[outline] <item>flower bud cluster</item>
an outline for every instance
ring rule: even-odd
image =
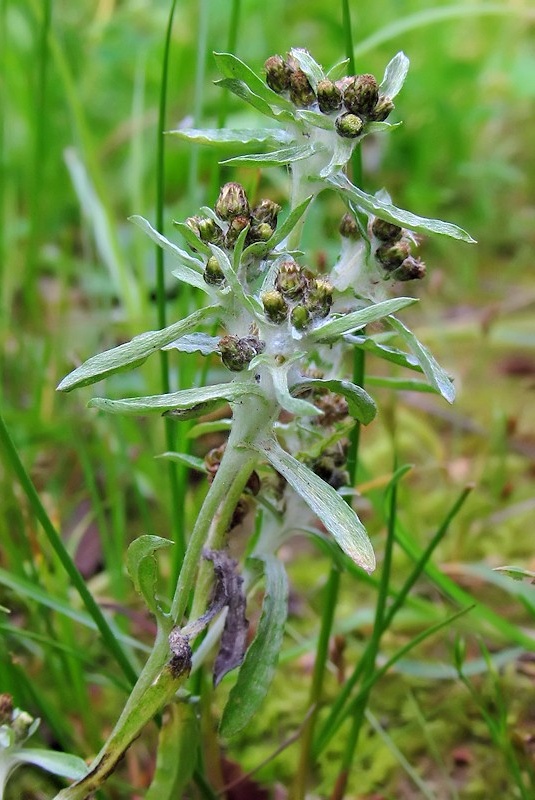
[[[424,278],[426,273],[425,263],[411,254],[411,249],[415,239],[399,226],[376,217],[371,224],[371,232],[374,245],[374,255],[376,260],[389,277],[399,281],[407,281]]]
[[[292,260],[286,260],[279,266],[273,290],[264,292],[261,296],[265,314],[268,320],[275,324],[283,324],[288,318],[295,329],[300,330],[306,329],[313,320],[324,318],[329,314],[333,300],[333,287],[325,278],[315,276],[308,270],[303,268]]]
[[[234,335],[226,335],[219,340],[219,350],[223,364],[231,371],[239,372],[247,369],[253,358],[263,352],[266,344],[254,335],[240,338]]]
[[[193,216],[187,219],[186,224],[203,242],[224,247],[229,250],[233,248],[241,232],[248,227],[246,245],[258,242],[266,242],[272,237],[276,229],[278,215],[281,209],[277,203],[267,199],[262,200],[251,209],[245,190],[239,183],[229,182],[221,188],[214,210],[218,220],[208,217]],[[208,259],[203,278],[210,285],[221,286],[225,280],[223,272],[216,258],[213,256]]]
[[[266,82],[271,89],[280,94],[286,93],[297,108],[318,107],[321,112],[328,115],[336,113],[335,128],[340,137],[355,138],[361,134],[366,121],[385,121],[395,106],[390,98],[379,93],[379,88],[376,78],[370,74],[350,76],[334,82],[325,77],[318,82],[315,92],[306,75],[291,55],[285,61],[279,54],[271,57],[265,62]]]

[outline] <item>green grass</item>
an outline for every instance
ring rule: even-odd
[[[267,786],[292,784],[302,759],[301,789],[334,799],[347,779],[347,798],[378,793],[390,798],[443,797],[477,800],[493,796],[529,797],[535,786],[528,745],[530,687],[522,654],[533,653],[533,587],[490,570],[510,563],[533,570],[532,507],[534,330],[531,263],[533,216],[528,193],[535,177],[530,121],[534,92],[528,4],[436,4],[432,10],[417,0],[351,6],[351,32],[341,13],[317,0],[269,3],[269,11],[252,0],[228,3],[18,3],[2,0],[0,9],[0,344],[2,435],[0,485],[0,606],[10,609],[0,617],[0,691],[13,693],[16,704],[43,720],[35,742],[91,758],[113,726],[154,635],[154,628],[125,571],[125,550],[142,533],[182,541],[171,558],[161,557],[161,597],[168,598],[204,492],[188,470],[153,458],[169,448],[201,455],[215,441],[187,439],[188,429],[153,419],[107,418],[84,407],[92,391],[56,396],[55,385],[75,364],[144,330],[158,328],[192,312],[199,297],[187,292],[165,299],[175,287],[161,250],[156,254],[126,217],[140,212],[173,239],[172,223],[215,201],[219,184],[232,174],[209,152],[161,134],[191,114],[199,126],[247,125],[256,121],[242,105],[213,86],[217,73],[210,52],[229,49],[260,72],[266,56],[305,45],[324,66],[343,59],[352,35],[357,71],[377,72],[399,48],[411,57],[411,72],[396,105],[403,127],[364,154],[363,173],[368,191],[387,184],[398,205],[459,223],[479,240],[477,248],[431,240],[423,246],[430,273],[410,322],[457,381],[459,398],[452,408],[432,396],[377,389],[379,420],[360,432],[357,507],[373,538],[380,568],[372,578],[346,564],[340,574],[329,555],[298,538],[285,552],[294,598],[277,676],[260,715],[226,748],[226,756]],[[133,395],[202,384],[203,363],[170,356],[108,380],[102,394]],[[127,798],[148,785],[154,765],[156,728],[147,731],[101,793],[102,798]],[[305,231],[305,245],[312,265],[336,253],[339,204],[326,197]],[[218,757],[208,721],[191,797],[212,797],[222,784]],[[285,201],[283,172],[241,169],[232,173],[254,195]],[[62,783],[21,769],[7,797],[49,797]],[[392,488],[392,462],[414,467]],[[215,694],[215,708],[221,708],[232,682],[229,675]],[[378,375],[379,365],[368,357],[365,370]],[[336,656],[332,635],[345,650]],[[475,487],[462,504],[467,483]]]

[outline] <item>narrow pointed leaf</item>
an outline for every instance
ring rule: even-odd
[[[314,154],[314,148],[310,145],[298,145],[284,148],[269,153],[238,156],[226,159],[220,162],[222,164],[233,164],[250,165],[258,167],[283,166],[290,163],[308,158]]]
[[[246,727],[264,701],[273,678],[283,639],[288,603],[288,581],[283,564],[275,556],[266,556],[261,559],[264,567],[265,579],[265,592],[261,616],[255,637],[246,654],[244,662],[239,672],[237,681],[231,692],[223,713],[220,729],[221,736],[230,738]]]
[[[161,330],[146,332],[135,337],[130,341],[92,357],[74,370],[61,381],[57,388],[60,391],[68,392],[76,388],[94,383],[117,372],[133,368],[140,365],[152,354],[181,336],[186,334],[211,317],[218,310],[216,306],[209,306],[195,312],[185,319]]]
[[[41,768],[52,774],[66,778],[75,780],[79,780],[86,776],[89,771],[88,765],[80,758],[74,755],[66,753],[43,749],[25,748],[21,748],[17,753],[18,760]]]
[[[391,346],[382,344],[370,337],[347,334],[343,338],[348,343],[373,354],[382,359],[406,368],[419,372],[423,371],[415,357]]]
[[[297,416],[320,416],[322,412],[318,409],[310,402],[293,397],[290,393],[288,386],[288,381],[287,370],[281,369],[275,369],[271,371],[276,396],[279,403],[283,409]]]
[[[302,48],[292,48],[290,52],[299,65],[300,69],[304,72],[313,88],[316,92],[318,82],[324,79],[324,71],[307,50]]]
[[[183,237],[188,244],[199,252],[210,257],[211,253],[209,246],[197,236],[191,228],[185,223],[177,221],[173,221],[173,224]]]
[[[296,117],[303,120],[310,125],[325,130],[334,131],[335,129],[334,119],[328,115],[317,111],[313,111],[309,109],[298,109],[296,112]]]
[[[309,336],[317,341],[323,341],[331,339],[354,330],[362,328],[372,322],[376,321],[389,315],[416,302],[416,298],[396,298],[371,305],[365,308],[325,322],[310,331]]]
[[[156,766],[150,787],[144,796],[144,800],[159,800],[183,797],[192,778],[197,761],[192,756],[200,746],[200,726],[197,711],[193,703],[185,701],[177,701],[169,704],[166,709],[159,732]]]
[[[347,70],[349,62],[349,58],[347,58],[337,63],[332,67],[331,67],[327,73],[327,77],[332,81],[335,81],[343,77],[347,74]]]
[[[327,182],[332,186],[344,197],[351,200],[364,211],[385,220],[419,233],[432,233],[444,235],[471,243],[476,242],[467,232],[452,223],[444,222],[440,220],[424,218],[396,207],[362,191],[351,183],[345,175],[338,173],[327,178]]]
[[[156,599],[157,579],[158,575],[155,555],[156,551],[174,545],[171,540],[152,535],[143,535],[134,540],[127,549],[127,568],[135,589],[143,598],[149,610],[154,614],[158,615],[162,613]]]
[[[303,216],[308,208],[313,198],[312,195],[307,198],[294,209],[277,229],[271,238],[266,242],[262,242],[254,243],[245,249],[243,256],[244,259],[254,256],[259,257],[271,251],[287,238]]]
[[[437,362],[428,350],[406,326],[399,320],[393,317],[388,319],[389,324],[396,330],[415,356],[429,382],[449,403],[453,403],[455,396],[455,388],[451,379],[444,370]]]
[[[128,219],[147,234],[152,240],[186,266],[201,274],[204,268],[203,262],[189,254],[170,241],[160,233],[143,217],[139,215],[131,215]]]
[[[366,379],[367,385],[391,389],[397,391],[412,391],[437,394],[438,390],[427,382],[421,380],[384,376],[374,376],[367,374]]]
[[[259,448],[271,464],[287,481],[317,516],[325,527],[333,536],[342,550],[358,565],[370,573],[375,569],[375,556],[365,529],[356,514],[335,490],[314,473],[282,449],[274,439],[262,443]]]
[[[286,131],[275,128],[249,129],[198,129],[188,128],[169,131],[170,134],[189,141],[201,144],[230,146],[235,145],[248,145],[261,143],[272,144],[287,144],[293,139]]]
[[[348,381],[333,379],[319,379],[305,378],[296,385],[293,389],[294,392],[301,390],[301,388],[316,387],[327,389],[334,393],[341,395],[347,400],[349,412],[352,417],[364,424],[368,424],[375,418],[377,410],[375,403],[369,394],[361,387]]]
[[[184,465],[199,472],[206,474],[207,470],[204,459],[196,457],[188,453],[182,453],[170,451],[167,451],[156,457],[163,459],[173,461]]]
[[[239,81],[244,83],[254,94],[263,99],[265,103],[276,108],[284,109],[293,114],[294,106],[288,99],[276,93],[242,61],[232,54],[226,53],[214,53],[214,58],[218,68],[225,78]]]
[[[199,351],[204,357],[218,351],[219,338],[215,337],[199,332],[194,332],[185,335],[166,345],[160,349],[167,350],[175,349],[182,352],[190,353]]]
[[[110,400],[106,398],[93,398],[87,405],[111,413],[137,415],[168,412],[173,417],[179,419],[189,419],[199,415],[225,402],[235,402],[247,394],[261,394],[260,390],[254,383],[238,382],[231,382],[195,389],[190,389],[167,394],[116,400]]]
[[[259,301],[251,295],[246,294],[242,285],[229,259],[223,250],[215,245],[211,245],[211,249],[213,254],[217,259],[226,279],[234,298],[253,315],[258,316],[263,320],[263,310]]]
[[[410,65],[409,58],[400,50],[392,59],[387,66],[385,70],[384,76],[379,88],[381,93],[392,99],[399,93],[404,83]]]

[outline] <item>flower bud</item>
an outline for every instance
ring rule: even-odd
[[[278,215],[282,208],[276,203],[268,199],[264,199],[251,211],[251,216],[256,223],[268,223],[272,228],[276,228]]]
[[[409,255],[402,263],[400,267],[393,272],[393,277],[397,280],[402,281],[406,281],[423,279],[426,274],[426,264],[420,259]]]
[[[352,81],[345,90],[343,96],[344,104],[348,111],[353,114],[367,117],[372,113],[378,100],[378,87],[377,82],[374,76],[369,74],[355,76]]]
[[[286,297],[293,299],[297,299],[302,296],[307,286],[307,279],[301,267],[295,261],[285,261],[280,265],[275,284],[277,289]]]
[[[267,242],[272,236],[274,232],[273,228],[266,222],[251,225],[247,239],[247,243],[262,242]]]
[[[376,217],[373,221],[372,226],[372,233],[379,239],[384,242],[393,243],[401,239],[403,232],[401,227],[385,220]]]
[[[224,239],[225,247],[229,248],[233,247],[240,234],[250,223],[249,217],[245,216],[237,216],[231,220]]]
[[[215,206],[215,211],[218,217],[223,220],[228,221],[237,216],[249,216],[250,210],[248,200],[244,189],[239,183],[233,182],[229,182],[221,188],[218,199]]]
[[[376,103],[375,107],[370,115],[370,119],[374,121],[385,121],[395,106],[393,101],[385,95],[381,95]]]
[[[280,291],[275,290],[262,293],[261,298],[267,319],[275,324],[281,324],[287,318],[288,312],[288,307]]]
[[[360,238],[360,232],[356,221],[353,215],[348,212],[342,218],[339,227],[339,231],[342,237],[357,240]]]
[[[27,738],[30,729],[35,719],[29,714],[27,712],[16,709],[12,715],[11,726],[16,742],[21,743]]]
[[[330,282],[322,278],[316,278],[311,283],[307,295],[306,306],[313,318],[323,318],[328,315],[333,301],[333,287]]]
[[[291,311],[290,316],[290,320],[293,326],[298,330],[302,330],[306,328],[310,322],[311,318],[310,312],[306,306],[302,304],[297,304]]]
[[[291,73],[290,78],[290,99],[297,108],[304,108],[313,104],[316,98],[315,94],[311,86],[305,73],[302,70],[298,69]]]
[[[405,259],[410,255],[410,245],[408,241],[401,240],[393,244],[387,243],[380,246],[375,252],[375,256],[385,269],[389,270],[393,270],[400,266]]]
[[[203,277],[206,283],[210,285],[219,286],[223,284],[225,280],[225,275],[216,257],[214,256],[209,258],[204,270]]]
[[[333,111],[340,110],[342,103],[342,93],[338,87],[331,81],[327,79],[319,81],[317,88],[317,94],[318,104],[321,112],[328,114]]]
[[[228,335],[220,339],[219,344],[219,349],[223,363],[230,371],[241,371],[247,368],[252,359],[264,350],[266,344],[255,337],[252,336],[241,338],[232,335]]]
[[[281,93],[290,88],[290,77],[292,73],[292,69],[284,60],[280,55],[275,55],[267,59],[264,65],[266,73],[266,83],[272,90],[278,93]]]
[[[195,216],[187,218],[185,223],[202,241],[216,244],[222,241],[222,231],[213,219],[206,217]]]
[[[358,116],[352,113],[343,113],[336,118],[335,125],[336,130],[339,135],[345,138],[357,138],[362,131],[364,124],[363,120]]]
[[[11,722],[14,708],[13,703],[13,699],[11,695],[7,693],[2,693],[0,696],[0,725],[8,724]]]

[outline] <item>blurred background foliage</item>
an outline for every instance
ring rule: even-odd
[[[0,353],[2,414],[42,499],[100,600],[116,610],[126,631],[132,592],[123,568],[126,544],[142,532],[168,536],[170,511],[167,487],[156,455],[166,448],[160,421],[109,419],[84,409],[91,389],[69,396],[55,394],[56,383],[76,362],[156,325],[154,249],[126,219],[136,212],[155,222],[158,123],[164,39],[171,4],[159,0],[0,0]],[[529,1],[446,3],[411,0],[351,3],[357,70],[381,76],[386,62],[400,49],[410,57],[412,67],[395,112],[403,127],[368,144],[364,154],[364,179],[368,191],[386,186],[398,206],[458,223],[478,240],[478,246],[428,239],[421,250],[430,270],[411,322],[442,364],[455,375],[460,399],[452,409],[435,397],[373,390],[380,403],[379,421],[363,433],[361,511],[381,553],[379,495],[391,469],[393,441],[400,459],[416,465],[400,492],[401,514],[413,540],[423,545],[461,486],[473,481],[477,489],[437,556],[447,575],[472,588],[515,625],[533,628],[533,609],[500,589],[481,586],[464,565],[481,561],[492,567],[514,562],[534,571],[535,378],[534,185],[535,13]],[[171,39],[166,126],[259,125],[254,113],[213,85],[218,76],[210,53],[231,48],[259,74],[267,56],[304,46],[326,67],[345,58],[341,10],[323,0],[215,2],[177,2]],[[24,588],[4,581],[0,601],[13,609],[1,662],[5,686],[19,702],[47,719],[52,739],[71,749],[95,747],[100,732],[80,734],[65,710],[87,709],[88,690],[73,654],[65,655],[73,680],[67,688],[52,640],[73,641],[73,622],[55,614],[44,624],[41,604]],[[164,218],[166,234],[172,237],[172,224],[215,202],[220,181],[240,179],[254,200],[264,196],[285,201],[284,172],[220,168],[216,161],[231,154],[193,147],[169,136],[165,146]],[[1,471],[0,568],[75,605],[62,569],[50,555],[13,475]],[[326,195],[315,209],[304,234],[308,261],[315,267],[336,257],[341,207]],[[103,394],[160,392],[159,365],[150,361],[138,371],[112,377]],[[319,601],[326,566],[319,559],[314,581],[295,568],[294,584],[312,606]],[[391,691],[416,729],[422,713],[414,695],[396,685]],[[174,279],[169,278],[169,321],[183,314],[195,300],[176,296]],[[172,357],[174,383],[198,380],[197,366]],[[468,728],[461,689],[453,706],[460,719],[450,739],[464,741]],[[83,638],[95,675],[99,642]],[[188,523],[194,518],[199,490],[193,486],[187,507]],[[44,635],[45,644],[13,631],[17,626]],[[383,784],[393,768],[389,761],[369,788]],[[415,688],[422,704],[435,684]],[[102,728],[114,719],[101,700]],[[278,713],[278,699],[258,727]],[[484,633],[476,626],[464,621],[465,632]],[[421,730],[409,740],[423,748]],[[404,570],[405,557],[398,554],[395,569]],[[435,657],[451,658],[441,647]]]

